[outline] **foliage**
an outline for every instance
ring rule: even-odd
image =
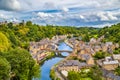
[[[120,48],[118,48],[114,50],[113,53],[114,54],[120,54]]]
[[[2,53],[2,56],[5,57],[10,64],[11,66],[11,72],[16,75],[12,76],[14,77],[18,77],[22,80],[30,80],[34,77],[38,77],[39,76],[39,72],[41,72],[37,70],[39,70],[39,65],[37,65],[30,55],[26,50],[17,48],[18,49],[14,49],[7,52]]]
[[[94,56],[95,59],[100,59],[104,58],[109,55],[109,53],[101,51],[97,52],[96,53]]]
[[[87,69],[83,69],[79,72],[71,71],[68,73],[68,80],[102,80],[102,74],[101,70],[97,67],[96,66],[92,68],[90,68],[90,71],[86,72],[85,70]]]
[[[117,69],[116,67],[115,73],[120,76],[120,67],[118,67]]]
[[[10,46],[10,44],[8,39],[1,31],[0,34],[0,50],[1,52],[4,51],[8,50]]]
[[[103,80],[102,73],[101,69],[97,66],[93,66],[95,67],[92,67],[90,72],[88,74],[90,78],[91,76],[92,80]]]
[[[9,76],[10,72],[10,68],[11,70],[9,62],[4,58],[5,57],[0,56],[0,80],[7,80],[11,77]]]
[[[74,71],[70,71],[68,74],[68,80],[80,80],[80,78],[81,78],[79,73]]]
[[[119,43],[120,45],[120,35],[119,37],[120,33],[120,23],[119,23],[115,25],[113,25],[110,27],[105,27],[99,30],[98,32],[98,36],[105,35],[105,37],[103,41],[103,42],[110,41],[117,43]]]
[[[50,72],[50,76],[52,80],[54,80],[56,76],[55,75],[55,71],[52,69]]]

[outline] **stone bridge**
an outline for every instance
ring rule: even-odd
[[[64,52],[72,53],[74,51],[68,50],[56,50],[44,49],[44,50],[48,51],[55,52],[59,53]]]
[[[72,51],[68,50],[51,50],[54,52],[59,52],[57,53],[65,52],[72,53]]]

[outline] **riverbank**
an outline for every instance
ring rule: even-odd
[[[51,80],[60,80],[62,79],[58,78],[55,72],[54,68],[53,67],[50,71],[50,76]]]
[[[57,63],[63,59],[64,58],[57,57],[53,57],[55,58],[52,58],[44,62],[44,64],[40,67],[41,69],[41,76],[40,80],[51,80],[50,73],[51,68]]]
[[[64,76],[57,70],[57,67],[58,63],[56,64],[51,68],[50,72],[50,76],[52,80],[66,80]],[[61,61],[60,60],[60,62],[61,62]]]
[[[40,64],[38,65],[43,65],[44,62],[56,56],[55,52],[50,52],[50,54],[48,55],[42,60],[38,62]]]
[[[65,43],[72,48],[73,48],[73,45],[68,42],[67,40],[68,39],[64,40]]]

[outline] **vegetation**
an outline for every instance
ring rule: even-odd
[[[98,37],[102,35],[105,35],[105,40],[104,38],[103,42],[110,41],[117,43],[119,43],[120,45],[120,35],[119,37],[120,33],[120,29],[119,26],[120,28],[120,23],[119,23],[115,25],[113,25],[110,27],[107,26],[103,28],[98,31],[99,34]]]
[[[9,70],[7,71],[9,71],[8,76],[10,73],[11,80],[13,78],[17,78],[17,77],[23,80],[30,80],[34,77],[39,77],[39,74],[37,74],[41,71],[35,69],[39,69],[39,64],[38,66],[34,60],[33,60],[28,51],[25,50],[20,48],[21,49],[18,48],[16,49],[12,49],[9,51],[1,53],[1,57],[2,55],[5,59],[3,60],[6,61],[6,65],[9,65],[7,67],[9,67],[10,65],[11,69]],[[9,64],[8,63],[9,61]]]
[[[55,75],[55,71],[52,69],[51,68],[50,75],[51,79],[54,80],[56,76]]]
[[[50,78],[53,80],[59,80],[61,79],[56,76],[54,68],[53,67],[50,71]],[[56,63],[56,65],[57,65],[57,64]]]
[[[4,57],[0,56],[0,80],[8,80],[10,76],[9,77],[10,70],[11,68],[9,63]]]
[[[120,67],[118,67],[117,69],[116,67],[115,73],[120,76]]]
[[[113,53],[114,54],[120,54],[120,48],[118,48],[114,50]]]
[[[102,80],[102,73],[100,69],[96,66],[95,67],[88,69],[90,70],[83,69],[79,72],[71,71],[68,73],[68,80]]]
[[[101,59],[107,57],[105,56],[111,55],[109,53],[101,51],[97,52],[96,53],[94,56],[95,59]]]
[[[10,45],[8,38],[1,32],[0,33],[0,50],[1,52],[6,51],[9,49]]]
[[[110,27],[99,28],[85,27],[75,28],[77,27],[59,26],[53,26],[51,25],[41,26],[34,24],[30,21],[24,23],[24,20],[22,23],[16,24],[10,23],[12,22],[5,24],[0,24],[0,80],[14,79],[26,80],[30,80],[34,77],[40,76],[39,75],[39,65],[37,65],[35,61],[32,58],[28,51],[29,47],[29,42],[32,41],[38,41],[44,38],[51,38],[56,35],[63,35],[67,34],[69,35],[73,34],[74,37],[78,37],[80,36],[82,40],[88,42],[90,38],[95,37],[93,38],[97,38],[103,35],[105,35],[105,37],[103,40],[103,42],[110,41],[120,44],[120,23],[113,25]],[[103,54],[103,52],[98,52],[95,56],[97,59],[102,58],[106,56],[106,55]],[[114,54],[118,54],[120,52],[119,48],[114,51]],[[87,76],[93,79],[93,78],[95,75],[93,77]],[[75,79],[74,77],[74,80],[77,79],[77,75]],[[69,39],[72,36],[68,36]],[[70,80],[73,78],[71,76],[71,78]],[[71,75],[71,74],[72,73],[68,74]],[[87,78],[86,77],[82,77],[85,78]],[[97,79],[100,80],[100,79],[101,78]],[[94,70],[93,71],[94,73]]]
[[[42,60],[38,62],[39,64],[40,65],[41,65],[47,60],[51,58],[55,57],[55,53],[53,52],[48,52],[48,55]]]

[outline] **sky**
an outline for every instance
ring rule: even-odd
[[[51,25],[71,26],[75,26],[78,27],[83,26],[87,26],[92,27],[90,26],[97,27],[102,27],[107,26],[118,23],[120,22],[120,0],[0,0],[0,21],[4,21],[6,20],[8,21],[21,22],[22,20],[29,21],[29,20],[35,23],[42,25],[50,24]]]

